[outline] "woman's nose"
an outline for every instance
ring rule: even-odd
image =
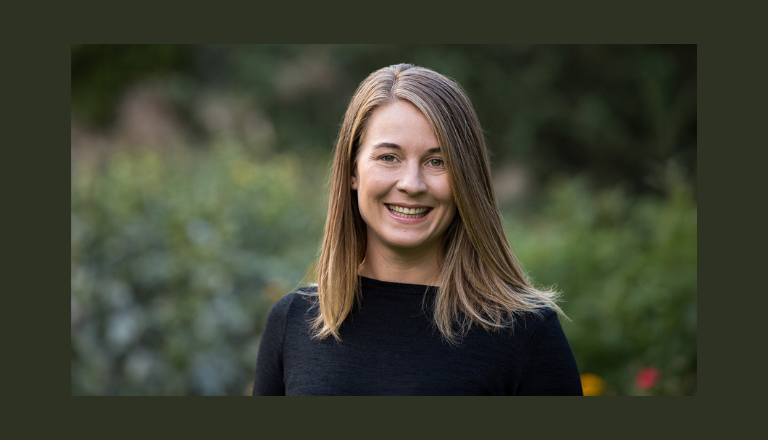
[[[412,195],[426,192],[427,186],[423,178],[422,171],[418,164],[410,164],[403,168],[396,186],[398,190]]]

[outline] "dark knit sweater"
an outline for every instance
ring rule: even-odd
[[[517,319],[514,328],[495,332],[474,327],[461,341],[459,346],[448,345],[433,326],[431,312],[437,288],[418,285],[393,283],[361,277],[362,301],[340,327],[341,343],[330,337],[323,340],[312,339],[308,320],[317,315],[315,288],[308,288],[286,295],[271,309],[260,344],[253,390],[254,395],[582,395],[579,372],[572,352],[555,313],[548,309],[540,316],[526,314]]]

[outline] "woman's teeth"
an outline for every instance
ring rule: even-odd
[[[410,218],[420,218],[426,215],[431,208],[424,207],[418,208],[408,208],[402,207],[395,205],[387,205],[388,209],[396,214],[401,217]]]

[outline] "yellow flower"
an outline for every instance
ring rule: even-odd
[[[586,373],[581,375],[581,379],[583,392],[584,396],[601,396],[604,389],[605,382],[602,378],[594,374],[590,373]]]

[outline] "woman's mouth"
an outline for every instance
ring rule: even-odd
[[[427,207],[413,208],[409,208],[403,207],[396,205],[386,204],[387,207],[391,212],[400,217],[407,218],[420,218],[426,216],[432,208]]]

